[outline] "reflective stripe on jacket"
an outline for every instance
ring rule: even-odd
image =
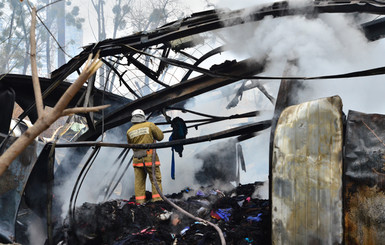
[[[144,162],[139,162],[137,163],[133,162],[133,166],[136,167],[141,167],[145,166],[147,167],[152,166],[152,161],[150,162],[146,162],[142,163]],[[160,161],[155,161],[155,165],[158,166],[160,165]]]

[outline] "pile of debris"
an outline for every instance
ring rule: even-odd
[[[97,204],[85,203],[75,211],[75,219],[66,235],[66,244],[112,244],[116,245],[139,244],[220,244],[219,234],[213,227],[203,222],[199,222],[186,216],[165,201],[151,202],[141,205],[136,205],[132,198],[128,200],[115,200]],[[254,190],[263,184],[259,182],[253,184],[241,185],[228,192],[224,192],[211,188],[202,188],[195,190],[187,188],[180,192],[167,196],[168,199],[195,216],[215,224],[222,230],[227,244],[270,244],[270,226],[269,201],[253,196]],[[151,193],[147,192],[147,196],[151,197]]]

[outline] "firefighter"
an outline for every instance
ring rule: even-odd
[[[137,204],[143,204],[146,200],[146,178],[148,172],[152,187],[152,202],[162,200],[153,182],[152,173],[152,149],[147,150],[145,149],[134,149],[133,163],[135,178],[135,199]],[[163,133],[154,123],[146,121],[144,112],[140,109],[137,109],[132,112],[132,117],[131,122],[134,124],[127,130],[127,137],[128,143],[135,144],[147,144],[154,143],[156,140],[161,141],[164,137]],[[160,162],[157,154],[156,153],[155,164],[155,173],[157,184],[162,192],[160,165]]]

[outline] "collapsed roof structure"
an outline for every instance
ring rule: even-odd
[[[0,228],[0,242],[17,242],[17,228],[15,228],[21,203],[47,220],[47,234],[49,243],[53,245],[54,214],[58,205],[52,198],[55,194],[55,187],[60,187],[64,181],[79,165],[88,152],[90,146],[95,147],[91,156],[102,147],[113,147],[124,148],[126,144],[118,144],[99,142],[98,138],[108,131],[130,122],[132,110],[140,107],[150,118],[165,114],[170,110],[187,111],[183,106],[186,100],[193,97],[238,81],[254,81],[258,79],[282,79],[281,87],[276,98],[268,93],[262,85],[257,82],[241,86],[238,96],[248,89],[258,88],[275,106],[275,111],[271,120],[258,121],[212,134],[182,140],[139,146],[145,148],[163,148],[237,136],[238,142],[255,136],[257,132],[271,127],[271,146],[273,145],[274,133],[279,116],[285,108],[296,103],[292,91],[299,84],[298,80],[314,79],[339,78],[385,74],[385,67],[376,69],[322,77],[264,77],[256,76],[266,68],[266,60],[256,60],[251,57],[241,61],[217,59],[209,69],[199,66],[205,61],[227,50],[225,46],[218,46],[198,56],[185,51],[203,42],[201,34],[209,33],[221,29],[259,21],[267,16],[278,17],[297,15],[305,15],[312,19],[323,13],[363,13],[385,15],[385,4],[380,1],[314,1],[309,4],[292,6],[288,2],[283,1],[256,8],[235,11],[215,10],[196,13],[186,18],[169,23],[150,32],[140,32],[126,37],[105,40],[85,47],[81,53],[53,72],[50,78],[41,78],[45,106],[53,106],[70,84],[66,79],[73,73],[79,72],[89,55],[99,52],[106,67],[106,72],[89,80],[87,85],[75,97],[69,107],[111,104],[111,107],[101,112],[84,114],[87,122],[87,131],[69,143],[48,143],[36,142],[27,149],[23,156],[18,158],[0,180],[0,209],[2,214]],[[31,77],[12,74],[5,74],[0,81],[3,100],[8,102],[3,114],[13,110],[14,101],[18,103],[24,111],[20,118],[28,116],[32,123],[38,118],[35,109]],[[384,18],[362,24],[362,28],[368,40],[373,41],[383,37],[385,33]],[[192,120],[190,127],[196,127],[205,124],[233,118],[248,118],[258,116],[258,110],[252,112],[224,117],[192,112],[207,117],[203,120]],[[97,88],[97,82],[105,85],[113,79],[118,79],[122,89],[128,92],[123,96]],[[63,159],[59,164],[55,163],[53,155],[55,147],[74,148],[73,157]],[[3,150],[13,139],[8,140],[7,136],[11,117],[1,117],[0,130],[3,135]],[[84,169],[75,184],[71,201],[76,200],[78,188],[89,169]],[[137,79],[146,84],[142,89],[138,89],[133,80]],[[135,79],[129,80],[128,74],[132,74]],[[167,76],[171,83],[164,83]],[[184,71],[178,73],[177,69]]]

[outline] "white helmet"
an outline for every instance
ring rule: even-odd
[[[145,116],[144,111],[140,109],[137,109],[133,111],[132,114],[131,122],[134,123],[141,123],[146,121]]]
[[[144,111],[140,109],[137,109],[132,112],[132,116],[140,115],[145,117],[145,115]]]

